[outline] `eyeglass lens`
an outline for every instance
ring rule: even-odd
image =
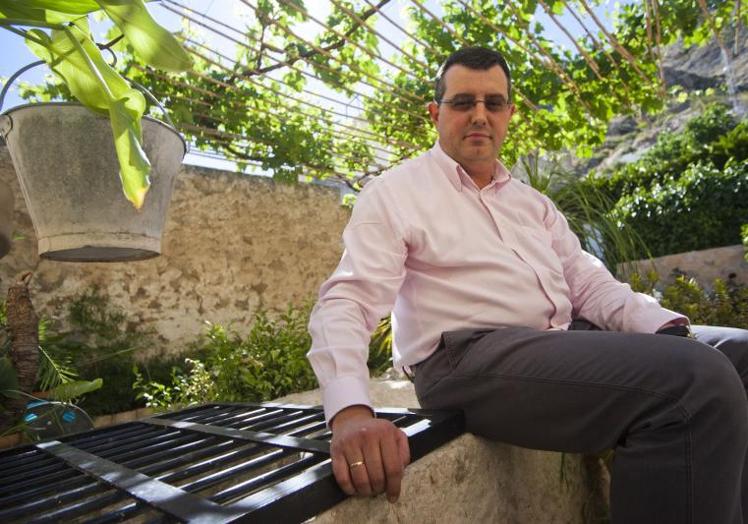
[[[501,112],[509,105],[505,98],[499,94],[495,96],[489,96],[482,100],[469,96],[457,96],[449,100],[443,100],[442,102],[450,105],[455,111],[466,111],[474,109],[478,103],[482,102],[487,110],[490,112]]]

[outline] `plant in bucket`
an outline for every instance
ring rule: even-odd
[[[163,110],[156,100],[139,85],[127,81],[104,58],[101,51],[122,38],[151,67],[169,71],[184,71],[190,67],[191,59],[175,37],[153,19],[142,0],[0,0],[0,26],[24,38],[28,46],[42,61],[23,68],[10,78],[0,94],[0,108],[10,84],[28,68],[43,62],[66,84],[70,92],[80,103],[43,103],[17,106],[0,115],[0,131],[6,142],[37,237],[39,254],[44,258],[67,261],[120,261],[150,258],[161,253],[161,236],[176,175],[186,152],[186,144],[164,111],[168,124],[144,115],[147,108],[146,97]],[[107,45],[96,44],[91,35],[87,16],[100,11],[112,21],[121,34]]]

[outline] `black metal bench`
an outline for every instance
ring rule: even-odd
[[[67,521],[100,523],[136,519],[140,522],[299,522],[318,514],[346,498],[333,479],[329,455],[329,435],[321,407],[272,404],[209,404],[110,427],[0,451],[0,522]],[[462,413],[396,409],[379,409],[376,416],[391,420],[408,435],[412,460],[416,460],[464,432]]]

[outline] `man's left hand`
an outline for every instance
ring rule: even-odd
[[[667,326],[660,329],[655,333],[661,334],[691,338],[693,338],[693,335],[691,331],[690,326],[686,325]]]

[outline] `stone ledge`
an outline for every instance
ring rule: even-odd
[[[469,434],[465,434],[407,467],[399,502],[390,505],[384,496],[373,498],[350,498],[311,520],[316,524],[330,524],[342,522],[384,523],[389,522],[446,523],[457,522],[483,522],[521,524],[533,522],[570,524],[602,521],[606,511],[605,494],[608,477],[598,458],[532,450],[489,441]],[[373,380],[370,389],[375,407],[418,407],[413,386],[408,381],[392,376]],[[284,397],[276,401],[300,404],[319,404],[321,400],[319,389]]]
[[[650,260],[642,260],[621,264],[618,268],[619,273],[628,274],[635,271],[643,275],[653,269],[657,272],[661,279],[661,284],[672,284],[674,280],[673,272],[684,273],[693,278],[703,287],[711,290],[714,279],[719,278],[726,281],[732,277],[736,283],[748,285],[748,262],[745,258],[745,248],[741,245],[733,245],[661,256]]]
[[[106,415],[96,416],[93,420],[93,424],[96,429],[118,424],[134,421],[154,414],[155,410],[151,408],[144,407],[133,410]]]

